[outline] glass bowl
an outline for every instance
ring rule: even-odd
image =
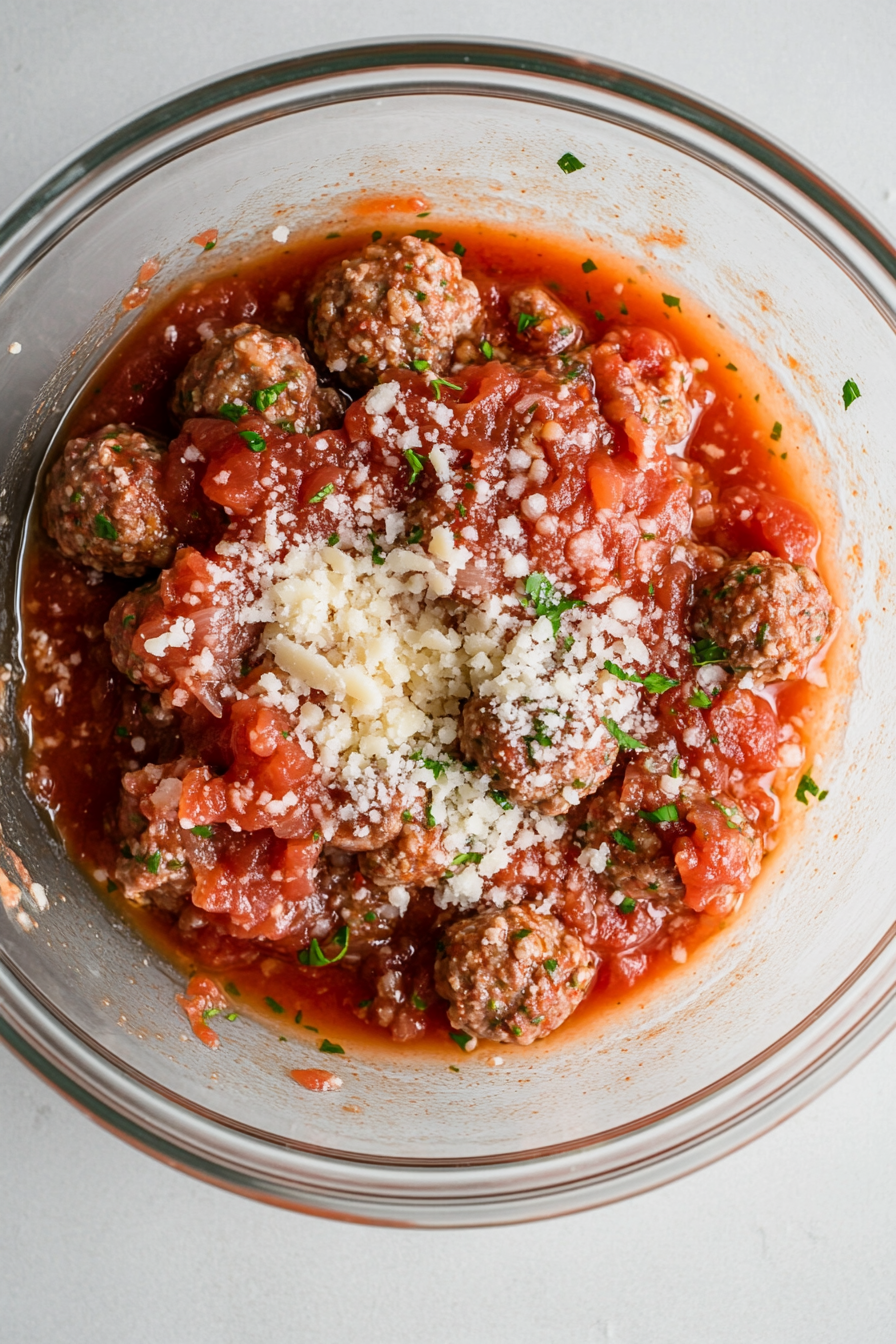
[[[896,361],[896,258],[890,246],[851,204],[788,153],[721,111],[634,72],[561,53],[485,43],[422,40],[326,50],[240,71],[183,94],[112,132],[44,180],[0,224],[0,410],[9,431],[0,451],[4,602],[0,658],[9,667],[0,769],[1,868],[0,1030],[13,1049],[104,1125],[169,1163],[235,1191],[325,1216],[416,1226],[495,1224],[574,1211],[639,1192],[696,1168],[765,1130],[846,1070],[894,1024],[896,975],[890,847],[890,675],[896,658],[892,565],[896,462],[892,449],[890,385]],[[768,860],[764,877],[735,920],[665,983],[602,1018],[599,1030],[571,1030],[543,1046],[505,1051],[497,1068],[484,1048],[449,1067],[440,1055],[360,1046],[339,1063],[343,1091],[318,1096],[299,1091],[286,1070],[319,1061],[310,1041],[283,1043],[252,1017],[225,1026],[221,1051],[204,1050],[173,1001],[183,981],[89,888],[23,788],[23,735],[14,711],[18,676],[17,557],[38,473],[68,404],[98,361],[134,319],[141,264],[155,256],[162,266],[150,289],[181,283],[197,265],[193,235],[217,226],[223,249],[253,248],[276,229],[331,228],[396,195],[441,214],[536,230],[621,253],[671,284],[764,363],[793,405],[804,470],[832,527],[828,561],[841,576],[841,675],[825,759],[814,764],[830,793]],[[863,394],[847,412],[840,391],[850,377]],[[556,164],[569,151],[586,167],[565,176]]]

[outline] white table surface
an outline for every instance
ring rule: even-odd
[[[521,1344],[554,1340],[578,1344],[892,1344],[896,1335],[896,1039],[892,1037],[827,1094],[750,1147],[676,1184],[619,1205],[548,1223],[499,1230],[421,1233],[354,1227],[291,1214],[209,1188],[134,1151],[81,1115],[5,1050],[0,1057],[0,1344],[277,1344],[285,1340],[327,1344]],[[884,226],[896,232],[896,143],[894,139],[896,12],[892,0],[697,0],[477,1],[425,8],[408,0],[260,5],[244,0],[31,0],[4,6],[0,64],[2,87],[0,209],[82,142],[151,101],[234,66],[288,51],[351,39],[419,32],[503,36],[580,49],[661,75],[743,115],[793,147],[853,194]]]

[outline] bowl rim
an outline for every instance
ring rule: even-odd
[[[612,1132],[549,1149],[477,1159],[394,1160],[342,1155],[290,1144],[288,1151],[302,1157],[303,1171],[288,1181],[274,1160],[263,1173],[245,1155],[220,1157],[202,1129],[234,1134],[232,1126],[205,1113],[175,1142],[169,1121],[183,1109],[69,1030],[4,960],[0,959],[0,1037],[32,1068],[100,1123],[144,1151],[211,1183],[273,1203],[337,1218],[404,1226],[478,1226],[554,1216],[625,1198],[686,1174],[749,1141],[803,1105],[849,1069],[896,1025],[896,978],[882,956],[887,948],[896,968],[896,923],[860,965],[823,1003],[779,1040],[709,1089],[713,1097],[772,1057],[785,1058],[788,1046],[814,1026],[818,1040],[800,1066],[783,1064],[770,1090],[746,1095],[732,1113],[716,1114],[708,1107],[700,1133],[669,1135],[665,1146],[620,1166],[603,1162]],[[177,146],[181,153],[203,141],[202,118],[217,113],[221,135],[252,121],[251,102],[260,95],[284,94],[342,76],[361,75],[375,81],[349,97],[436,91],[435,71],[451,72],[450,88],[459,93],[493,92],[482,80],[492,71],[518,82],[504,86],[517,98],[581,110],[573,95],[576,84],[664,115],[745,157],[848,236],[846,251],[798,216],[799,225],[824,245],[896,330],[896,307],[867,272],[879,267],[888,281],[896,281],[896,250],[887,237],[848,196],[790,150],[731,113],[687,91],[623,65],[529,44],[427,36],[336,45],[253,64],[204,81],[154,105],[105,132],[46,174],[0,217],[0,267],[4,288],[107,193],[126,186],[142,153],[144,173],[174,153],[165,136],[196,132]],[[488,1181],[477,1190],[460,1173],[518,1173],[522,1180]],[[848,1000],[847,1021],[822,1022],[833,1003]],[[557,82],[550,93],[526,91],[526,77]],[[678,1117],[707,1099],[697,1092],[672,1108]],[[284,1146],[254,1134],[247,1139],[257,1150],[284,1150]],[[369,1183],[344,1175],[348,1169],[383,1176]],[[102,1071],[117,1075],[117,1087],[103,1087]],[[779,212],[792,215],[792,205],[772,200]],[[440,1187],[418,1177],[442,1173]],[[581,1160],[600,1148],[604,1156],[595,1163]],[[398,1172],[406,1177],[404,1189],[395,1188]],[[295,103],[283,102],[280,114],[296,109]],[[729,167],[743,185],[757,189]],[[645,1116],[638,1128],[658,1121]],[[110,186],[110,167],[119,174]]]

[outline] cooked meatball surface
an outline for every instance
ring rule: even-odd
[[[312,283],[308,296],[308,331],[315,353],[348,387],[371,387],[383,371],[425,360],[436,374],[445,371],[458,339],[470,331],[480,311],[479,295],[473,282],[464,278],[457,257],[447,256],[431,243],[409,235],[396,241],[369,244],[359,256],[330,263]]]
[[[680,443],[692,429],[694,413],[688,393],[693,377],[691,367],[671,340],[661,333],[643,327],[608,330],[598,345],[589,348],[594,379],[602,413],[611,424],[622,427],[642,465],[653,457],[659,448]]]
[[[578,706],[566,717],[523,704],[513,704],[511,713],[488,697],[474,696],[463,709],[460,736],[461,748],[514,804],[537,807],[545,815],[562,815],[591,793],[609,776],[618,753],[617,745],[601,723],[589,700]]]
[[[441,827],[428,828],[414,821],[404,822],[399,835],[378,849],[363,853],[359,861],[361,870],[374,885],[381,887],[434,885],[443,876],[452,856],[441,845]]]
[[[177,381],[171,410],[181,419],[202,414],[218,415],[223,404],[250,407],[259,412],[271,424],[295,426],[295,430],[313,432],[334,422],[340,407],[338,395],[331,390],[318,388],[315,371],[307,360],[300,343],[295,337],[274,334],[257,325],[243,324],[210,337],[191,359]]]
[[[44,508],[44,524],[64,555],[87,566],[126,577],[142,576],[148,568],[162,568],[171,562],[177,543],[165,505],[160,494],[161,466],[166,444],[125,424],[109,424],[88,437],[71,438],[49,473]]]
[[[804,675],[808,662],[837,626],[839,616],[825,585],[813,570],[758,551],[722,566],[697,592],[692,621],[694,632],[725,650],[734,668],[751,670],[756,680],[770,682]]]
[[[104,634],[109,643],[113,663],[132,683],[145,685],[152,690],[160,690],[170,684],[170,677],[149,660],[145,658],[134,649],[134,636],[145,614],[153,604],[161,605],[159,579],[129,592],[114,605],[104,628]]]
[[[508,311],[512,329],[512,340],[519,350],[538,356],[555,355],[580,345],[584,334],[581,324],[568,309],[542,287],[528,286],[514,290],[509,296]]]
[[[435,965],[435,984],[440,995],[449,1001],[448,1015],[453,1026],[477,1037],[506,1043],[529,1044],[555,1030],[581,1003],[595,973],[595,963],[581,941],[552,915],[539,913],[530,905],[522,904],[462,918],[446,929]]]

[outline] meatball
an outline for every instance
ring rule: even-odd
[[[481,309],[476,285],[463,277],[458,258],[447,256],[429,242],[408,235],[397,241],[369,244],[360,255],[329,264],[312,283],[308,298],[308,331],[316,355],[350,387],[368,387],[376,383],[380,373],[389,368],[407,367],[414,361],[425,361],[437,373],[445,371],[458,339],[470,331]]]
[[[413,821],[406,821],[399,835],[379,848],[362,854],[359,863],[363,874],[377,887],[390,888],[396,886],[431,886],[436,884],[445,872],[452,856],[441,845],[442,827],[430,828]]]
[[[611,424],[624,430],[637,457],[642,464],[652,458],[658,449],[680,443],[690,432],[694,419],[694,411],[688,393],[693,377],[692,369],[672,341],[662,334],[645,328],[621,328],[607,332],[600,343],[589,350],[594,379],[602,413]]]
[[[161,492],[161,471],[166,444],[125,424],[110,424],[89,436],[70,439],[49,473],[44,508],[44,525],[64,555],[83,564],[125,577],[141,576],[150,568],[163,568],[171,562],[177,543]]]
[[[594,960],[581,941],[552,915],[539,913],[530,905],[522,904],[501,910],[491,910],[458,920],[446,929],[435,964],[435,985],[440,995],[449,1001],[448,1015],[453,1026],[478,1037],[506,1043],[529,1044],[555,1030],[582,1001],[595,974]]]
[[[157,692],[170,685],[171,678],[167,673],[140,655],[133,647],[134,636],[149,608],[154,605],[161,607],[160,580],[156,580],[124,595],[112,608],[104,628],[104,634],[109,643],[112,660],[116,668],[133,683],[144,685]]]
[[[839,615],[825,586],[814,570],[758,551],[742,559],[731,561],[711,575],[698,591],[692,615],[693,632],[724,650],[737,670],[751,670],[756,681],[769,682],[803,676],[809,661],[837,626]]]
[[[123,775],[118,815],[118,831],[123,841],[121,855],[115,870],[115,878],[129,900],[142,904],[148,900],[160,908],[176,911],[181,908],[195,881],[193,860],[208,859],[212,849],[209,842],[184,831],[179,825],[178,808],[184,776],[195,762],[183,757],[163,765],[152,764]]]
[[[339,802],[345,797],[345,803],[350,805],[350,799],[331,789],[337,823],[334,832],[330,837],[330,842],[334,848],[350,853],[376,850],[392,841],[402,831],[404,803],[399,793],[389,793],[389,787],[383,778],[380,787],[381,801],[375,818],[350,808],[353,814],[346,818],[341,818]]]
[[[592,792],[609,776],[618,753],[617,745],[602,724],[590,699],[563,714],[516,702],[502,706],[489,697],[475,696],[464,706],[460,735],[461,752],[476,763],[513,802],[523,806],[535,806],[546,815],[561,815]]]
[[[581,325],[571,312],[546,290],[536,286],[528,286],[513,290],[508,301],[508,311],[513,330],[512,339],[520,350],[536,356],[556,355],[580,345],[584,334]]]
[[[333,422],[340,408],[339,396],[330,389],[318,388],[316,375],[296,337],[275,335],[256,325],[243,324],[211,336],[191,359],[177,380],[172,406],[173,413],[183,419],[203,414],[218,415],[223,404],[235,404],[254,408],[269,422],[313,432]]]

